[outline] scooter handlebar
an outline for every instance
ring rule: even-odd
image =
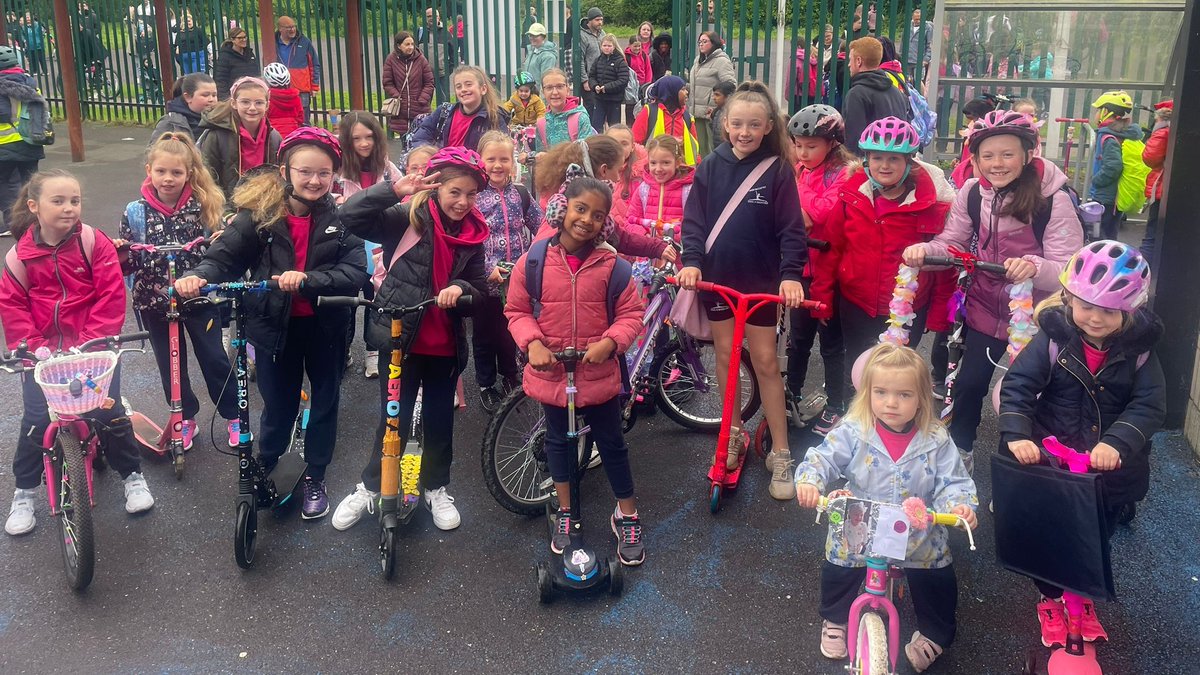
[[[923,267],[963,267],[965,263],[960,259],[955,257],[941,256],[927,256],[924,257]],[[1007,273],[1003,264],[983,261],[976,261],[973,268],[988,273],[1003,275]]]
[[[322,296],[317,298],[317,306],[344,307],[355,307],[362,306],[386,314],[403,315],[419,311],[435,303],[437,298],[429,298],[413,306],[407,307],[390,307],[378,305],[373,301],[364,299],[360,297],[336,296]],[[470,307],[473,302],[473,296],[464,294],[457,299],[456,308],[460,309]]]
[[[758,300],[771,300],[780,304],[785,302],[781,295],[773,294],[746,294],[729,287],[705,281],[698,281],[695,290],[715,293],[735,299],[748,296]],[[822,311],[828,308],[826,304],[818,301],[805,299],[801,303],[800,308],[812,311]],[[667,276],[666,282],[673,285],[679,285],[677,278],[673,276]]]

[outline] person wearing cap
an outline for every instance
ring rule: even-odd
[[[1155,123],[1142,155],[1142,160],[1151,170],[1146,182],[1146,196],[1150,205],[1148,213],[1145,233],[1139,249],[1149,265],[1154,268],[1156,233],[1159,217],[1159,209],[1163,191],[1163,167],[1169,145],[1170,126],[1173,114],[1173,100],[1164,100],[1154,105],[1155,111]]]
[[[585,17],[580,20],[580,32],[579,37],[582,56],[581,68],[582,78],[582,99],[598,134],[603,132],[603,121],[597,128],[595,121],[604,119],[597,109],[597,99],[587,79],[587,75],[601,55],[600,40],[603,36],[604,17],[603,12],[599,7],[591,7]]]
[[[549,69],[559,67],[559,51],[557,46],[547,38],[548,33],[545,25],[538,23],[532,23],[526,33],[529,43],[527,55],[522,70],[529,73],[535,83],[540,83],[543,74]]]

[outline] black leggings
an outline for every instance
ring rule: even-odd
[[[953,565],[940,568],[904,570],[920,632],[944,650],[948,648],[955,638],[956,628],[957,583]],[[844,625],[848,622],[850,607],[859,593],[866,576],[866,567],[841,567],[826,561],[822,565],[820,579],[821,586],[820,617],[833,623]],[[858,627],[848,627],[848,632],[852,634]]]
[[[972,452],[981,418],[984,401],[991,401],[990,384],[995,368],[994,362],[1004,358],[1008,343],[964,326],[964,351],[952,389],[953,415],[949,429],[952,438],[959,449],[964,452]]]
[[[575,409],[590,427],[590,437],[596,444],[614,494],[617,499],[627,499],[634,496],[634,485],[628,455],[628,448],[623,437],[620,401],[617,396],[604,403]],[[568,422],[566,408],[543,404],[546,420],[545,450],[552,478],[556,482],[566,482],[570,481],[571,453],[576,453],[577,445],[567,442]]]
[[[787,348],[787,385],[790,392],[797,397],[801,394],[805,381],[812,349],[816,338],[820,336],[820,354],[823,360],[825,375],[825,387],[829,406],[838,411],[843,411],[845,407],[845,391],[842,373],[844,369],[846,353],[840,321],[836,315],[823,324],[806,309],[789,309],[790,336]],[[805,279],[805,290],[807,295],[809,280]]]
[[[195,419],[200,409],[200,403],[191,385],[189,374],[187,336],[191,337],[191,343],[211,400],[217,405],[218,412],[223,419],[232,420],[238,418],[237,389],[235,378],[231,376],[230,362],[222,344],[220,313],[216,306],[207,305],[186,310],[183,314],[179,337],[180,383],[183,419]],[[170,327],[164,314],[151,311],[141,312],[142,323],[149,333],[165,396],[169,404],[171,396],[171,376],[169,334]]]
[[[884,332],[889,317],[887,313],[872,317],[856,305],[842,298],[838,306],[838,318],[841,325],[846,354],[844,372],[844,392],[853,392],[854,388],[851,381],[852,367],[856,359],[863,353],[878,344],[880,334]],[[916,348],[924,334],[928,307],[918,310],[910,328],[909,346]]]
[[[500,298],[490,296],[483,299],[476,308],[472,317],[472,341],[476,380],[482,390],[496,385],[497,374],[509,381],[515,381],[518,375],[517,362],[517,347],[508,328],[508,324]]]

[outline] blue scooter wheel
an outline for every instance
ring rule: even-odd
[[[721,484],[713,484],[710,493],[710,512],[715,514],[720,510],[721,498]]]

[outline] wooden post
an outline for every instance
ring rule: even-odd
[[[168,20],[169,15],[165,0],[153,0],[153,4],[155,16],[155,34],[164,102],[171,100],[174,87],[173,65],[174,59],[171,49],[170,28]]]
[[[349,68],[351,108],[355,110],[366,110],[365,99],[363,40],[360,13],[360,0],[346,0],[346,7],[347,64]]]
[[[258,0],[258,6],[260,38],[260,54],[261,62],[264,66],[277,60],[276,45],[274,36],[275,30],[275,17],[271,0]]]
[[[74,42],[71,38],[73,31],[70,21],[70,14],[66,0],[54,0],[54,19],[56,35],[60,38],[57,43],[60,71],[63,83],[65,108],[71,152],[72,162],[81,162],[85,160],[82,124],[82,116],[77,74],[75,66]]]

